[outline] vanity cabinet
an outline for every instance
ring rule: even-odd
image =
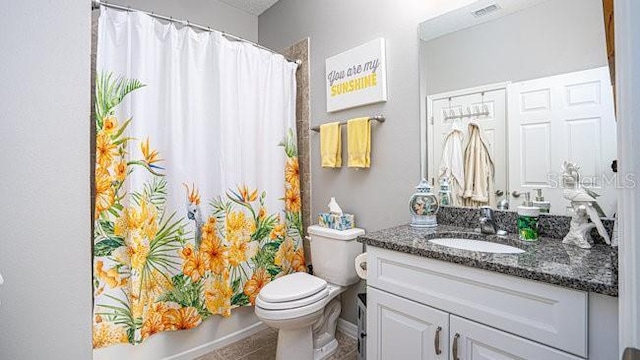
[[[589,359],[589,353],[608,354],[608,349],[590,349],[589,318],[589,294],[585,292],[447,262],[369,246],[368,253],[367,359],[373,360],[416,359],[450,359],[459,360],[494,359]],[[614,323],[605,325],[593,324],[602,334],[603,340],[608,332],[617,332]],[[617,352],[615,341],[609,341],[612,352]]]

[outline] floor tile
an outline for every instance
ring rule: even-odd
[[[274,360],[277,346],[277,331],[270,329],[266,329],[244,339],[217,350],[197,359],[198,360]],[[357,360],[357,341],[341,332],[337,332],[336,337],[339,345],[336,353],[329,360]]]
[[[336,338],[339,344],[337,352],[328,359],[331,360],[340,360],[344,358],[348,354],[352,352],[356,349],[357,345],[356,340],[348,336],[343,333],[338,331],[336,334]]]
[[[275,344],[277,340],[277,332],[271,329],[266,329],[253,335],[215,351],[215,353],[220,359],[226,360],[239,359],[267,345]]]
[[[276,341],[259,349],[237,360],[275,360],[276,356],[276,351],[277,345]]]
[[[358,356],[357,350],[352,350],[351,352],[345,355],[338,359],[341,360],[357,360]]]
[[[220,358],[214,353],[216,352],[211,352],[207,354],[206,354],[203,356],[197,358],[194,360],[220,360]]]

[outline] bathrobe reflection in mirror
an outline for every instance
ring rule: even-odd
[[[438,177],[440,179],[447,178],[450,185],[452,200],[452,205],[457,206],[463,206],[463,201],[464,183],[465,179],[464,174],[464,168],[463,145],[464,135],[458,124],[454,123],[451,130],[444,141]]]
[[[495,206],[494,187],[494,162],[491,153],[491,149],[480,124],[476,121],[471,121],[468,126],[469,139],[464,156],[464,174],[465,176],[463,197],[464,201],[464,206],[477,207],[486,205]]]

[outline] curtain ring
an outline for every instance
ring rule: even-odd
[[[127,12],[131,12],[131,7],[129,6],[127,6]]]

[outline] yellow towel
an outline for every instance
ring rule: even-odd
[[[366,168],[370,168],[370,146],[371,142],[370,135],[370,130],[369,117],[365,117],[361,118],[350,119],[347,123],[348,157],[348,167]]]
[[[322,167],[342,167],[341,132],[340,126],[339,122],[334,122],[321,125],[320,128],[321,156]]]

